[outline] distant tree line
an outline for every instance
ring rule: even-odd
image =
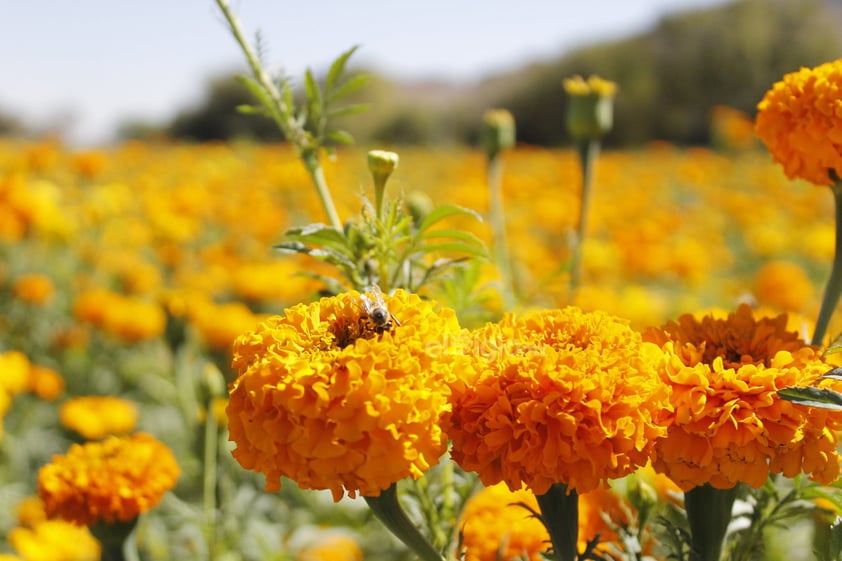
[[[404,85],[375,74],[356,100],[372,103],[371,111],[347,119],[344,125],[360,143],[419,144],[474,143],[483,112],[492,107],[508,108],[516,118],[519,142],[551,146],[569,143],[563,125],[566,100],[560,81],[566,76],[596,74],[619,83],[614,129],[605,142],[617,146],[633,146],[656,138],[683,144],[709,143],[709,113],[715,105],[727,105],[753,115],[757,103],[769,87],[786,73],[842,57],[842,8],[838,0],[738,0],[719,7],[664,16],[651,32],[610,43],[594,44],[542,62],[468,86],[429,83]],[[158,128],[140,123],[125,125],[123,136],[142,136],[155,132],[178,138],[199,141],[244,137],[262,141],[279,140],[279,134],[270,119],[236,112],[236,106],[253,102],[248,93],[231,75],[210,80],[203,103],[179,113],[170,123]]]

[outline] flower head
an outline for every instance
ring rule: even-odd
[[[120,521],[128,522],[157,505],[165,493],[175,485],[180,470],[171,451],[162,443],[146,433],[138,433],[130,437],[109,437],[102,441],[72,445],[67,454],[54,456],[51,463],[41,468],[38,478],[38,489],[49,517],[58,517],[83,525],[91,525],[101,521],[110,524]]]
[[[446,405],[444,381],[450,378],[450,361],[459,358],[446,347],[446,336],[460,332],[454,312],[436,309],[435,304],[398,290],[394,296],[384,296],[384,305],[400,323],[387,330],[372,324],[359,293],[351,292],[286,309],[284,316],[273,316],[235,342],[233,366],[240,374],[232,386],[228,408],[230,439],[238,445],[232,454],[242,466],[265,474],[267,490],[278,490],[281,476],[289,477],[305,489],[330,489],[338,501],[346,489],[350,495],[376,496],[393,483],[408,476],[416,478],[438,461],[447,444],[439,424],[439,418]]]
[[[842,58],[813,68],[802,68],[798,71],[787,74],[768,91],[759,103],[755,126],[756,133],[766,145],[774,159],[783,166],[785,174],[791,179],[801,178],[817,185],[831,185],[834,181],[830,172],[842,178]]]
[[[452,457],[466,470],[475,471],[487,486],[504,480],[512,490],[525,484],[536,494],[545,494],[553,483],[562,483],[583,494],[614,478],[625,476],[646,463],[653,440],[665,433],[657,418],[668,408],[667,389],[649,362],[640,355],[641,338],[625,322],[601,312],[585,313],[573,306],[560,310],[535,312],[516,318],[510,314],[501,321],[476,332],[475,353],[479,355],[478,375],[453,386],[453,412],[445,417],[446,429],[453,442]]]
[[[653,353],[661,357],[659,368],[664,381],[672,387],[671,399],[674,413],[668,424],[668,436],[656,443],[653,452],[653,467],[666,475],[685,491],[707,483],[716,488],[727,489],[742,481],[754,487],[762,486],[773,472],[792,477],[803,471],[822,484],[837,479],[839,472],[836,431],[842,427],[842,417],[839,413],[800,406],[781,399],[776,392],[784,387],[813,385],[829,368],[814,349],[803,342],[795,332],[786,331],[786,316],[755,319],[747,304],[725,318],[684,316],[660,328],[648,330],[643,337],[657,346]]]
[[[586,81],[579,75],[563,80],[563,86],[569,98],[566,120],[568,130],[575,140],[580,141],[600,138],[610,131],[613,125],[613,104],[617,86],[615,82],[605,80],[597,76],[590,76]]]
[[[84,396],[70,399],[60,407],[60,421],[64,427],[74,431],[89,440],[96,440],[108,435],[126,434],[134,430],[137,422],[138,414],[137,407],[131,402],[120,398],[109,396]]]
[[[15,298],[21,301],[37,305],[45,304],[55,295],[55,288],[50,278],[46,275],[33,273],[19,276],[14,282],[12,288]]]

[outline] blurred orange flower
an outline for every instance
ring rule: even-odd
[[[755,278],[755,289],[757,298],[760,303],[776,307],[779,311],[790,312],[805,312],[808,305],[817,295],[817,291],[802,267],[792,261],[773,260],[764,264],[757,272]]]
[[[347,534],[334,533],[321,537],[320,543],[308,546],[299,551],[296,557],[296,561],[363,561],[363,553],[359,545],[355,539]]]
[[[44,503],[48,518],[58,517],[82,525],[92,525],[99,522],[114,523],[119,521],[128,522],[157,505],[165,493],[175,486],[180,470],[170,449],[149,434],[138,433],[130,437],[111,436],[101,441],[72,445],[66,455],[54,455],[51,463],[41,467],[38,476],[38,492]]]
[[[46,275],[33,273],[18,276],[15,280],[12,286],[12,290],[15,297],[20,301],[38,305],[44,304],[51,300],[55,293],[55,288],[51,279]]]
[[[166,316],[161,306],[157,303],[136,297],[126,296],[104,289],[92,289],[79,294],[73,306],[74,315],[78,320],[93,324],[98,328],[126,342],[132,343],[154,338],[163,334],[166,324]]]
[[[767,147],[775,161],[781,164],[787,177],[791,179],[802,178],[816,185],[830,185],[836,180],[830,175],[831,170],[837,177],[842,177],[842,58],[813,68],[802,68],[798,71],[787,74],[768,91],[758,105],[755,130]]]
[[[293,479],[303,489],[330,489],[337,502],[347,490],[350,496],[374,496],[404,477],[419,478],[445,452],[446,440],[438,421],[446,403],[442,377],[450,375],[447,348],[442,346],[442,338],[460,329],[453,311],[436,309],[435,304],[399,290],[384,302],[401,323],[390,330],[375,330],[363,316],[361,294],[351,292],[286,309],[284,316],[273,316],[235,342],[233,366],[240,372],[232,386],[228,408],[230,439],[238,445],[232,454],[244,468],[264,473],[267,491],[279,490],[281,475]]]

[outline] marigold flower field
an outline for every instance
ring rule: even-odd
[[[129,142],[102,149],[74,149],[54,139],[0,141],[0,502],[0,559],[98,559],[98,546],[83,529],[45,519],[65,499],[64,478],[92,477],[89,490],[110,520],[126,520],[145,512],[135,532],[143,559],[411,559],[355,500],[341,499],[344,490],[366,494],[433,465],[448,443],[431,412],[445,407],[428,382],[453,385],[454,404],[445,424],[464,426],[489,409],[505,410],[525,396],[505,359],[477,369],[471,394],[461,395],[457,386],[422,354],[425,334],[479,328],[505,312],[497,268],[488,260],[426,287],[419,296],[398,291],[389,302],[413,329],[394,332],[401,353],[391,355],[372,339],[361,356],[353,345],[327,349],[320,322],[354,304],[351,292],[332,301],[337,310],[315,303],[324,287],[315,274],[332,275],[326,263],[273,250],[287,229],[325,220],[304,166],[286,144]],[[570,293],[568,269],[579,200],[580,173],[574,150],[519,146],[501,155],[507,235],[520,318],[494,323],[465,345],[501,345],[502,330],[567,361],[556,341],[538,339],[555,329],[556,314],[538,312],[575,304],[593,317],[564,316],[565,325],[615,316],[628,321],[597,328],[608,344],[675,348],[673,358],[658,358],[687,392],[672,407],[690,410],[655,450],[683,488],[711,480],[669,460],[692,438],[705,412],[693,410],[694,380],[713,370],[737,368],[756,385],[724,378],[719,391],[752,392],[771,404],[745,423],[788,420],[767,448],[727,425],[720,427],[711,454],[733,459],[735,433],[752,445],[743,452],[771,458],[760,472],[726,472],[727,481],[765,481],[769,473],[800,473],[801,448],[786,445],[795,433],[809,435],[807,445],[822,450],[836,446],[824,427],[838,428],[829,417],[806,419],[766,395],[790,383],[814,381],[822,372],[806,349],[788,344],[786,329],[809,339],[834,254],[834,212],[830,190],[788,178],[766,151],[745,136],[745,117],[723,110],[731,122],[718,122],[719,148],[680,148],[664,143],[602,153],[596,168],[579,289]],[[581,528],[611,536],[598,512],[628,513],[622,498],[598,488],[599,480],[625,476],[646,462],[650,445],[619,451],[627,442],[665,436],[634,412],[661,409],[668,398],[651,389],[631,358],[597,385],[617,410],[609,415],[589,401],[578,402],[578,430],[610,420],[617,442],[600,434],[584,446],[609,448],[617,463],[598,473],[572,448],[565,469],[582,492]],[[487,487],[466,510],[463,530],[470,561],[493,559],[498,550],[489,533],[524,526],[507,546],[533,560],[547,539],[541,524],[500,509],[528,498],[504,498],[498,480],[544,489],[559,479],[557,473],[526,473],[518,463],[488,467],[500,453],[530,464],[546,452],[543,429],[495,450],[493,426],[480,447],[458,448],[453,453],[488,468]],[[475,149],[453,147],[395,149],[401,156],[386,196],[403,197],[411,212],[423,213],[434,204],[451,203],[489,215],[485,156]],[[322,163],[342,220],[356,216],[372,189],[364,148],[348,148]],[[728,364],[694,347],[693,334],[743,333],[759,344]],[[320,397],[305,403],[300,385],[288,384],[283,397],[235,380],[238,369],[268,379],[287,368]],[[100,454],[124,468],[126,480],[78,473],[75,457]],[[300,432],[320,435],[281,468],[271,463],[278,446]],[[493,243],[489,222],[457,214],[442,223]],[[379,431],[420,403],[425,404],[393,443],[377,436]],[[571,364],[572,373],[609,371],[597,352],[587,364]],[[360,400],[353,414],[327,406],[340,393]],[[829,484],[839,469],[822,463],[803,467]],[[38,502],[38,470],[53,461],[49,489]],[[296,477],[328,492],[313,493],[280,477]],[[348,377],[340,384],[331,373],[338,360]],[[679,367],[681,353],[693,355],[695,369]],[[454,311],[453,317],[432,309],[427,297]],[[528,410],[526,423],[540,424],[541,410]],[[713,311],[706,321],[671,319]],[[384,465],[380,459],[398,454],[406,463]],[[333,470],[325,481],[311,458]],[[370,477],[358,479],[361,454]],[[521,368],[547,369],[545,358]],[[836,337],[842,325],[834,320],[828,334]],[[229,418],[238,449],[228,442]],[[299,421],[318,409],[319,421]],[[37,557],[30,551],[56,551],[54,556]],[[293,357],[280,339],[304,354]],[[786,312],[789,319],[759,319]]]

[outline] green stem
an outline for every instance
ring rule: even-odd
[[[400,540],[423,561],[445,561],[445,559],[409,519],[399,504],[397,495],[396,484],[392,484],[389,488],[385,490],[378,496],[369,496],[363,497],[375,516],[381,521],[388,530]]]
[[[695,488],[685,493],[685,505],[691,536],[691,544],[690,561],[720,561],[725,535],[731,519],[733,505],[739,488],[735,487],[728,489],[718,489],[706,484]]]
[[[216,533],[216,510],[218,441],[218,424],[213,411],[213,398],[207,402],[204,436],[202,503],[205,539],[208,546],[208,559],[215,559],[217,546]]]
[[[117,522],[109,524],[102,521],[89,527],[91,533],[99,542],[101,546],[101,561],[138,561],[139,557],[137,552],[134,532],[139,518],[135,518],[128,522]]]
[[[835,226],[836,230],[835,245],[835,253],[830,276],[824,294],[812,341],[812,345],[821,345],[825,336],[830,320],[842,294],[842,181],[838,180],[831,187],[835,204]]]
[[[581,199],[575,240],[571,258],[571,278],[570,276],[571,296],[578,288],[581,281],[581,260],[582,246],[586,236],[587,228],[587,221],[594,167],[600,151],[600,141],[596,139],[580,141],[577,146],[582,177]]]
[[[547,493],[536,496],[540,509],[543,521],[551,538],[553,549],[553,560],[558,561],[575,561],[577,557],[578,523],[578,493],[574,490],[568,490],[566,485],[558,483],[551,486]]]
[[[489,191],[489,217],[492,230],[494,254],[501,277],[502,285],[502,296],[505,309],[511,309],[514,304],[514,292],[513,269],[507,239],[502,184],[502,161],[499,152],[488,157],[487,176]]]
[[[227,22],[231,32],[244,54],[255,78],[274,106],[266,108],[284,135],[296,148],[300,157],[308,171],[314,184],[326,215],[332,226],[341,232],[342,226],[325,180],[323,171],[316,150],[312,147],[306,131],[293,115],[292,108],[287,106],[280,92],[263,67],[258,56],[245,37],[239,21],[230,9],[227,0],[215,0]]]

